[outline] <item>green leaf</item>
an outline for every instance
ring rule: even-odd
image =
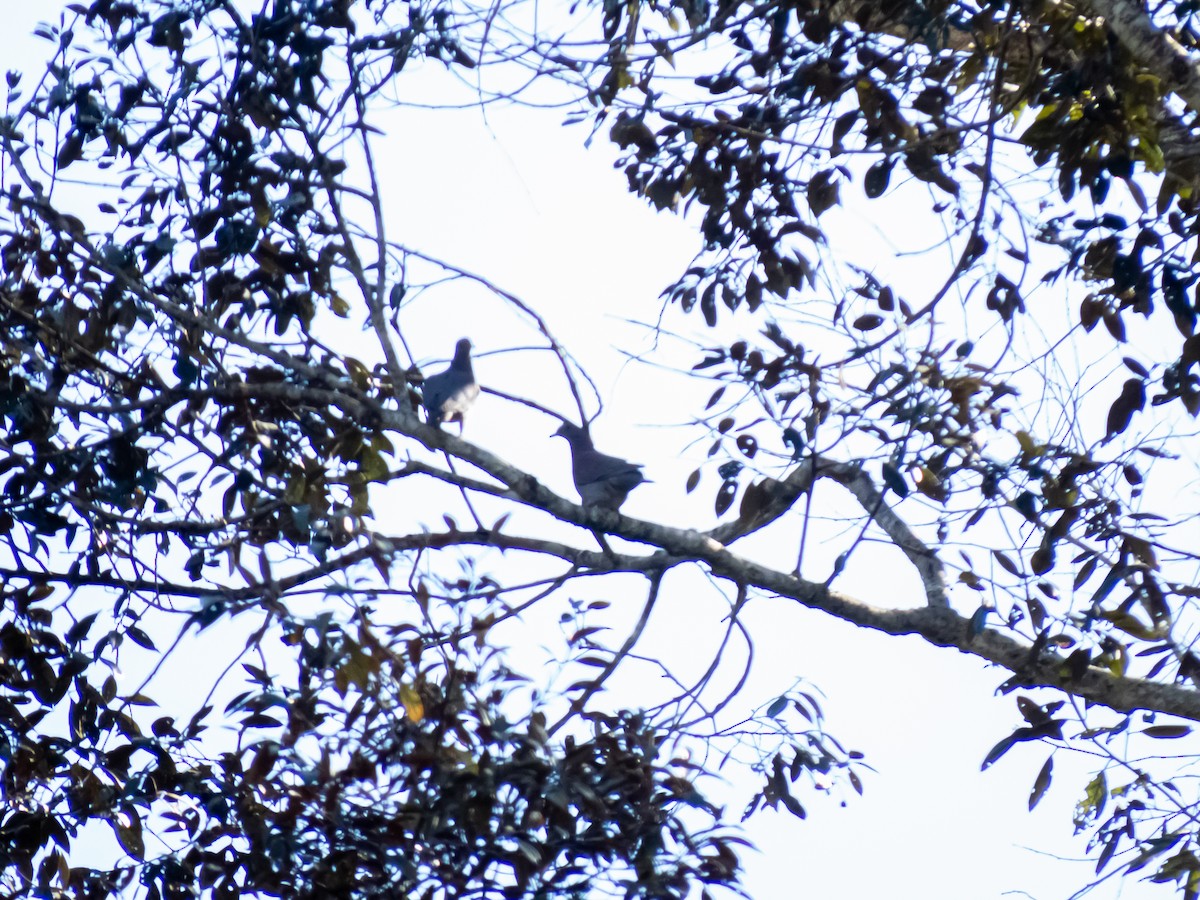
[[[1108,792],[1105,772],[1098,772],[1085,789],[1084,797],[1078,802],[1074,815],[1074,821],[1077,827],[1085,827],[1101,815],[1108,799]]]

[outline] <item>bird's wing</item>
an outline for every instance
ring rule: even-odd
[[[623,459],[598,452],[594,450],[583,450],[576,455],[574,470],[577,485],[593,484],[603,482],[607,482],[619,485],[629,484],[631,488],[644,480],[639,465],[631,463]]]
[[[446,371],[430,376],[425,379],[422,389],[424,405],[432,416],[440,414],[444,404],[453,391],[453,372]]]
[[[453,407],[453,411],[464,411],[478,395],[480,389],[470,374],[451,369],[431,376],[424,383],[423,392],[425,406],[432,416],[439,416],[446,412],[448,405]]]

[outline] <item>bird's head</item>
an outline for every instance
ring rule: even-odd
[[[587,431],[569,422],[564,421],[555,432],[553,436],[558,436],[565,437],[572,445],[576,444],[586,446],[591,444],[590,437]]]

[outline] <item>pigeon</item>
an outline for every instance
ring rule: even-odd
[[[479,394],[480,388],[475,379],[470,354],[472,343],[464,337],[457,342],[455,353],[448,369],[425,379],[423,387],[423,400],[429,422],[439,426],[444,423],[458,422],[461,430],[465,414]]]
[[[641,471],[641,466],[597,451],[588,432],[572,424],[564,422],[554,435],[568,439],[571,451],[573,479],[584,506],[593,506],[617,511],[633,489],[646,480]]]

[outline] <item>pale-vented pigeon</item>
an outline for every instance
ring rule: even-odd
[[[461,429],[465,414],[479,394],[480,388],[475,379],[470,353],[472,345],[468,338],[458,340],[454,356],[448,369],[425,379],[423,387],[423,400],[429,423],[437,425],[450,422],[458,422]]]
[[[646,480],[640,470],[642,466],[596,451],[588,431],[564,422],[554,435],[567,438],[571,451],[573,479],[584,506],[595,506],[616,511],[624,502],[631,491]]]

